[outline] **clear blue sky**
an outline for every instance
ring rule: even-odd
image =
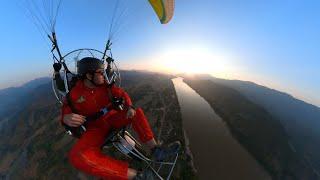
[[[165,57],[177,62],[168,66],[178,66],[183,63],[180,68],[193,63],[188,61],[198,58],[207,59],[199,66],[199,72],[209,73],[218,77],[253,81],[259,84],[283,91],[308,102],[320,106],[320,10],[320,1],[300,0],[242,0],[176,0],[175,14],[171,22],[167,25],[161,25],[146,0],[128,0],[121,4],[120,9],[129,9],[120,22],[123,26],[117,36],[113,48],[113,56],[119,60],[120,67],[125,68],[157,70],[158,65],[165,69],[166,63],[161,63]],[[43,38],[31,20],[25,15],[26,11],[21,5],[24,0],[2,1],[0,8],[0,45],[1,51],[0,60],[1,64],[0,89],[20,84],[28,80],[50,74],[52,61],[50,55],[48,45],[49,41]],[[110,22],[115,0],[63,0],[57,21],[56,30],[63,54],[77,48],[88,47],[103,50]],[[172,71],[179,69],[170,67]],[[213,68],[221,66],[219,70]],[[201,66],[213,67],[206,68]]]

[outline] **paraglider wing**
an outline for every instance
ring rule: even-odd
[[[174,0],[149,0],[150,5],[151,4],[159,19],[162,24],[166,24],[167,23],[172,19],[174,11]]]

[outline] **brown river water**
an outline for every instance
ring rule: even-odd
[[[190,146],[193,156],[194,163],[199,179],[204,180],[257,180],[272,179],[269,175],[259,163],[248,153],[246,149],[239,144],[236,139],[233,138],[227,126],[224,122],[214,111],[211,107],[204,99],[185,83],[184,83],[182,78],[172,79],[177,94],[182,116],[184,129],[189,140]]]

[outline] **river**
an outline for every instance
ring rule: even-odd
[[[268,173],[264,169],[232,136],[228,128],[224,122],[214,111],[211,107],[204,99],[185,83],[184,83],[182,78],[176,78],[172,80],[177,94],[182,116],[184,129],[186,132],[190,144],[190,148],[192,152],[195,166],[197,170],[199,179],[204,180],[214,179],[219,180],[233,180],[237,179],[242,180],[250,180],[271,179]]]

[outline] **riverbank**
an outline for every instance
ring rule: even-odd
[[[183,82],[182,78],[176,78],[171,81],[173,81],[178,98],[182,116],[184,128],[190,142],[190,146],[194,159],[194,165],[197,170],[197,174],[200,179],[245,179],[249,180],[264,179],[271,179],[264,169],[260,165],[232,136],[223,120],[218,116],[207,102],[198,94],[186,84]]]

